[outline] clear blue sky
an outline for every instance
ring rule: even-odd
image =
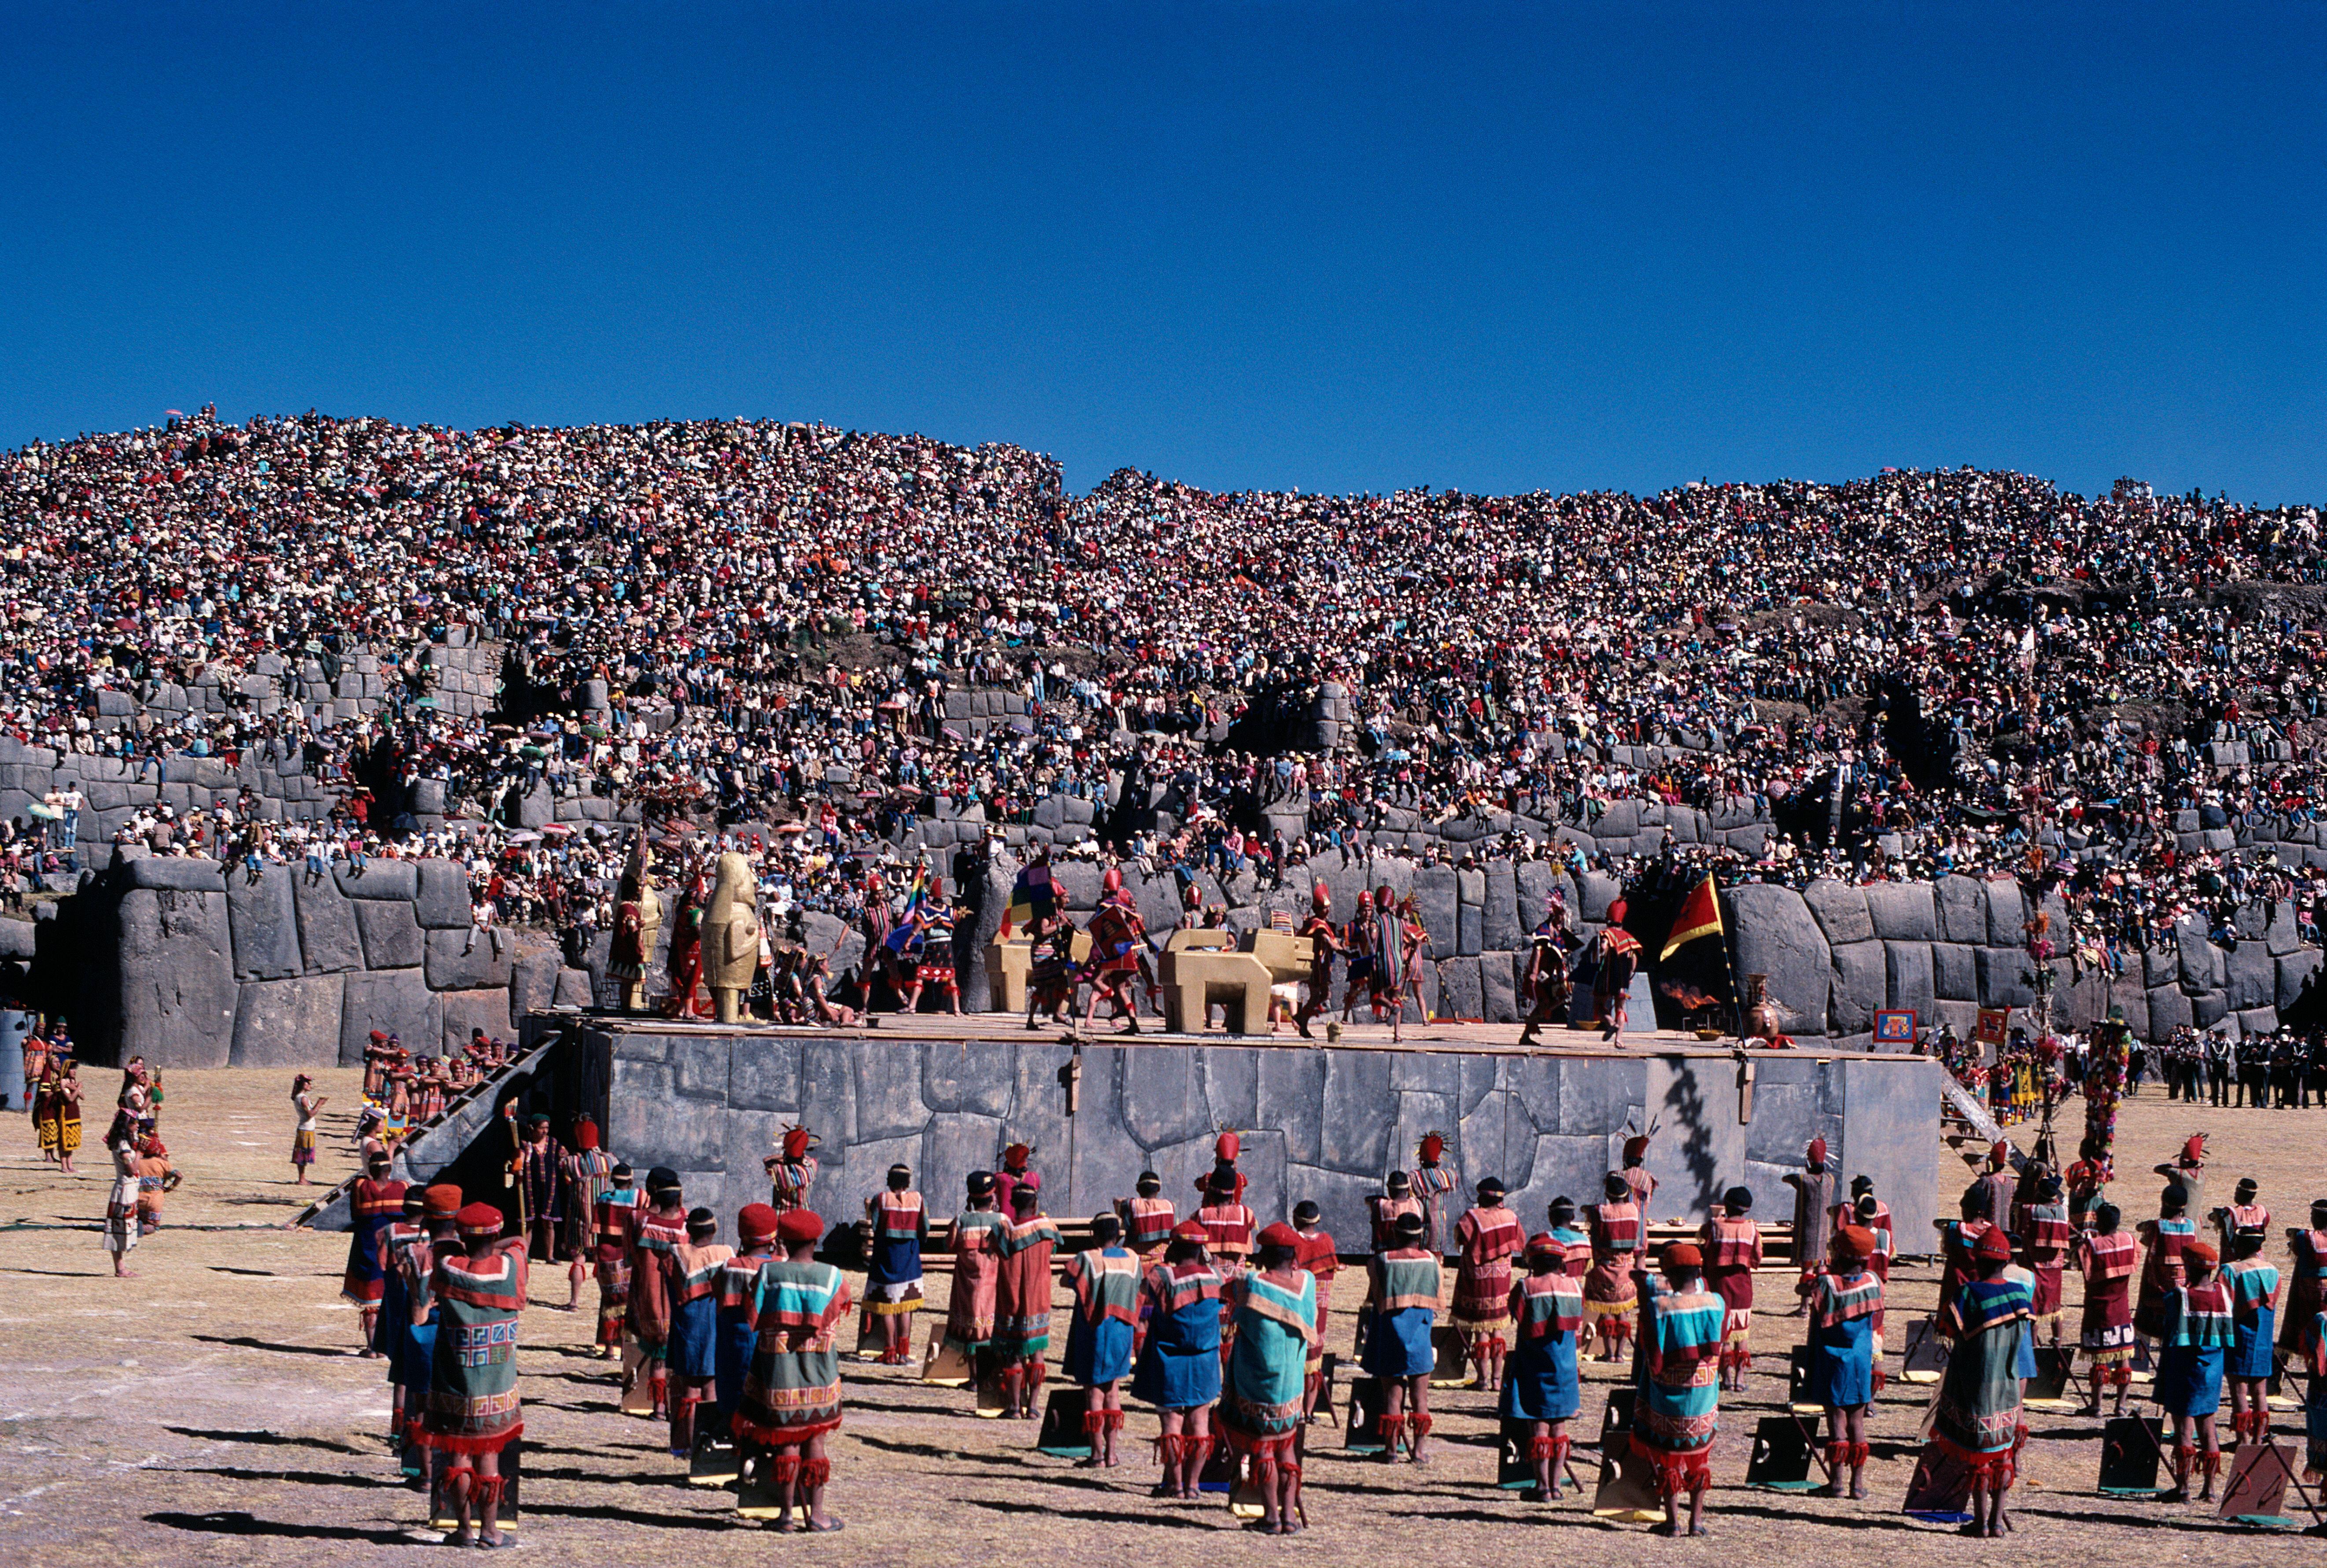
[[[983,5],[0,5],[0,444],[145,423],[210,399],[229,417],[310,408],[463,425],[748,415],[1022,443],[1058,454],[1079,490],[1124,464],[1214,488],[1654,489],[1694,478],[1850,477],[1889,464],[2014,466],[2089,492],[2122,473],[2264,501],[2327,501],[2327,5],[1933,4],[1933,0],[1665,7]]]

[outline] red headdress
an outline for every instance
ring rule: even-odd
[[[824,1233],[824,1221],[813,1210],[793,1209],[780,1215],[777,1225],[777,1236],[788,1246],[817,1242]]]
[[[476,1201],[460,1209],[455,1218],[460,1236],[468,1239],[498,1237],[504,1228],[505,1219],[501,1209],[491,1204]]]
[[[1418,1155],[1425,1163],[1435,1163],[1443,1157],[1445,1143],[1444,1136],[1435,1130],[1426,1134],[1420,1141],[1418,1147]]]
[[[773,1238],[779,1228],[779,1216],[769,1204],[756,1202],[742,1208],[738,1215],[738,1234],[747,1244]]]
[[[1235,1162],[1240,1156],[1240,1140],[1238,1134],[1232,1130],[1221,1133],[1216,1141],[1215,1149],[1216,1161],[1230,1163]]]
[[[804,1126],[792,1126],[785,1132],[781,1144],[782,1158],[795,1162],[805,1159],[817,1141],[816,1136]]]
[[[584,1116],[577,1121],[575,1129],[575,1139],[577,1148],[586,1153],[599,1150],[601,1139],[598,1128],[591,1118]]]
[[[1104,873],[1102,882],[1103,891],[1109,895],[1119,893],[1122,890],[1124,882],[1123,874],[1119,867],[1110,866]]]

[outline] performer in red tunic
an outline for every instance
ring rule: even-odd
[[[593,1206],[592,1223],[593,1270],[599,1292],[599,1310],[596,1342],[600,1359],[617,1356],[626,1323],[630,1285],[630,1257],[638,1221],[644,1212],[642,1195],[634,1184],[632,1167],[618,1160],[611,1169],[609,1184]]]
[[[415,1313],[416,1322],[436,1321],[429,1390],[418,1435],[421,1444],[446,1454],[445,1487],[458,1512],[458,1526],[446,1545],[500,1546],[504,1541],[497,1521],[503,1485],[500,1452],[524,1430],[515,1373],[519,1321],[526,1298],[526,1254],[521,1237],[500,1242],[505,1216],[492,1205],[473,1202],[458,1211],[457,1223],[463,1253],[439,1256],[432,1272],[428,1298]]]
[[[1708,1221],[1704,1231],[1704,1283],[1724,1302],[1725,1312],[1720,1354],[1720,1388],[1725,1391],[1743,1391],[1744,1376],[1752,1365],[1750,1339],[1753,1298],[1752,1273],[1763,1261],[1758,1226],[1750,1217],[1753,1195],[1741,1185],[1728,1190],[1724,1198],[1723,1212]]]
[[[2135,1334],[2128,1291],[2139,1260],[2135,1238],[2119,1228],[2120,1215],[2114,1205],[2103,1201],[2091,1211],[2093,1228],[2077,1240],[2072,1254],[2084,1280],[2084,1299],[2080,1324],[2080,1343],[2091,1359],[2092,1398],[2083,1414],[2100,1415],[2104,1386],[2116,1388],[2116,1414],[2122,1415],[2129,1385]]]
[[[1587,1207],[1592,1262],[1584,1286],[1584,1309],[1600,1346],[1598,1360],[1610,1363],[1621,1359],[1632,1333],[1638,1294],[1637,1274],[1643,1264],[1646,1226],[1632,1188],[1621,1172],[1610,1172],[1603,1180],[1603,1201]]]
[[[1091,1026],[1102,1000],[1113,1002],[1116,1018],[1125,1020],[1127,1033],[1138,1034],[1136,985],[1142,952],[1150,945],[1144,919],[1135,901],[1125,890],[1120,868],[1109,867],[1105,874],[1103,897],[1088,927],[1092,947],[1084,970],[1093,987],[1086,1010],[1084,1027]]]
[[[2061,1181],[2056,1176],[2045,1174],[2035,1184],[2033,1203],[2014,1205],[2014,1231],[2022,1245],[2026,1264],[2034,1277],[2033,1319],[2039,1332],[2049,1325],[2051,1344],[2057,1347],[2061,1342],[2063,1270],[2071,1237]]]
[[[1346,949],[1331,915],[1331,894],[1327,884],[1320,879],[1313,883],[1311,911],[1297,933],[1311,941],[1311,967],[1306,996],[1295,1015],[1296,1029],[1304,1038],[1314,1038],[1310,1028],[1311,1020],[1329,1008],[1334,957]]]
[[[362,1354],[369,1358],[380,1354],[374,1347],[381,1300],[385,1291],[385,1242],[388,1230],[401,1217],[406,1183],[389,1179],[390,1157],[380,1152],[367,1161],[367,1175],[355,1182],[350,1192],[351,1233],[341,1295],[359,1306]]]
[[[1427,1227],[1421,1202],[1413,1196],[1410,1174],[1404,1171],[1392,1171],[1386,1180],[1387,1195],[1369,1196],[1366,1200],[1371,1216],[1371,1240],[1374,1252],[1379,1253],[1400,1244],[1397,1238],[1401,1219],[1410,1214]]]
[[[1641,944],[1621,925],[1628,911],[1625,901],[1618,899],[1608,906],[1606,923],[1599,936],[1598,966],[1594,985],[1596,1003],[1605,1042],[1621,1044],[1626,1023],[1630,985],[1640,961]]]
[[[1013,1215],[1001,1237],[1002,1254],[996,1275],[994,1354],[1004,1392],[1005,1419],[1033,1418],[1036,1396],[1045,1378],[1053,1280],[1051,1260],[1061,1237],[1053,1221],[1040,1212],[1038,1190],[1023,1183],[1013,1189]]]
[[[1315,1306],[1316,1338],[1310,1345],[1304,1392],[1304,1420],[1313,1413],[1321,1389],[1324,1338],[1328,1329],[1331,1294],[1340,1267],[1334,1237],[1322,1227],[1322,1209],[1314,1201],[1304,1199],[1294,1207],[1292,1224],[1298,1238],[1294,1257],[1295,1265],[1311,1274],[1316,1282]]]
[[[1173,1203],[1161,1196],[1162,1180],[1153,1170],[1141,1172],[1135,1183],[1135,1197],[1117,1200],[1116,1207],[1124,1225],[1124,1244],[1146,1262],[1154,1262],[1169,1242],[1177,1220]]]
[[[629,1321],[642,1356],[639,1375],[648,1379],[655,1419],[668,1418],[668,1342],[673,1316],[662,1257],[686,1238],[686,1211],[681,1187],[675,1171],[658,1166],[649,1175],[647,1186],[650,1209],[640,1216],[631,1237]]]
[[[1510,1260],[1526,1246],[1525,1234],[1516,1213],[1505,1205],[1503,1183],[1491,1177],[1477,1184],[1477,1204],[1457,1220],[1453,1235],[1459,1259],[1451,1316],[1463,1335],[1466,1351],[1478,1369],[1482,1391],[1500,1393],[1503,1358],[1507,1350],[1512,1265]]]

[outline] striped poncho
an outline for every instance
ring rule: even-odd
[[[1297,1288],[1286,1286],[1255,1270],[1230,1283],[1228,1298],[1234,1307],[1235,1345],[1229,1360],[1220,1414],[1232,1445],[1240,1451],[1290,1456],[1302,1422],[1309,1346],[1317,1336],[1314,1277],[1296,1269]]]
[[[2007,1486],[2017,1472],[2014,1458],[2024,1430],[2019,1368],[2022,1344],[2032,1312],[2033,1293],[2028,1284],[2007,1278],[1970,1281],[1941,1308],[1939,1331],[1953,1342],[1935,1412],[1931,1441],[1954,1454],[1977,1479]]]
[[[429,1281],[429,1306],[437,1326],[425,1410],[416,1437],[425,1446],[458,1454],[496,1453],[523,1431],[515,1362],[519,1317],[525,1300],[525,1268],[520,1249],[511,1244],[478,1259],[450,1251],[437,1259]]]
[[[836,1267],[807,1260],[770,1259],[762,1263],[750,1296],[755,1314],[756,1343],[732,1427],[740,1441],[772,1447],[796,1446],[841,1425],[841,1384],[834,1328],[847,1316],[853,1305],[845,1278]]]
[[[1524,1233],[1515,1212],[1502,1205],[1475,1207],[1461,1217],[1454,1228],[1459,1260],[1451,1316],[1458,1323],[1475,1331],[1497,1330],[1509,1321],[1508,1300],[1512,1276],[1511,1258],[1525,1247]]]
[[[1051,1219],[1039,1215],[1005,1226],[1000,1237],[993,1349],[1005,1361],[1038,1360],[1048,1351],[1052,1284],[1051,1260],[1062,1237]]]
[[[1719,1360],[1728,1308],[1721,1296],[1706,1290],[1675,1291],[1653,1286],[1642,1307],[1640,1380],[1631,1441],[1633,1451],[1652,1467],[1657,1488],[1663,1496],[1700,1489],[1709,1478],[1708,1457],[1717,1432]]]
[[[956,1220],[952,1244],[954,1272],[944,1332],[945,1343],[967,1352],[983,1349],[995,1339],[998,1271],[1009,1226],[1007,1219],[990,1210],[973,1209],[961,1214]]]
[[[1061,1279],[1076,1299],[1064,1360],[1065,1374],[1086,1386],[1110,1383],[1129,1374],[1136,1330],[1139,1258],[1119,1245],[1071,1255],[1061,1267]]]

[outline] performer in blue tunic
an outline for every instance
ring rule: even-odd
[[[2215,1274],[2217,1257],[2210,1246],[2190,1240],[2180,1248],[2185,1283],[2167,1290],[2159,1301],[2161,1352],[2155,1380],[2154,1397],[2173,1423],[2174,1484],[2160,1494],[2160,1501],[2188,1501],[2188,1480],[2194,1461],[2205,1476],[2200,1500],[2212,1500],[2221,1460],[2216,1427],[2223,1385],[2225,1353],[2236,1340],[2229,1298]],[[2204,1451],[2192,1438],[2192,1426]]]
[[[737,1215],[740,1254],[726,1262],[719,1276],[716,1295],[715,1414],[709,1431],[726,1438],[757,1347],[756,1287],[762,1268],[772,1256],[780,1216],[770,1204],[756,1202],[743,1207]]]
[[[1578,1339],[1584,1321],[1584,1282],[1567,1272],[1567,1245],[1552,1234],[1541,1232],[1528,1241],[1526,1256],[1528,1274],[1513,1283],[1508,1300],[1513,1339],[1505,1367],[1500,1414],[1505,1421],[1522,1420],[1531,1423],[1528,1453],[1537,1484],[1521,1495],[1528,1501],[1554,1500],[1562,1495],[1561,1479],[1570,1443],[1565,1425],[1579,1409]]]
[[[2222,1270],[2221,1283],[2231,1302],[2236,1339],[2227,1359],[2226,1376],[2231,1398],[2234,1443],[2268,1439],[2270,1418],[2266,1399],[2267,1383],[2275,1369],[2279,1269],[2259,1255],[2266,1236],[2264,1227],[2257,1226],[2235,1229],[2229,1237],[2233,1258]]]
[[[1140,1272],[1138,1256],[1121,1244],[1122,1224],[1117,1214],[1102,1213],[1092,1219],[1093,1248],[1068,1257],[1060,1276],[1074,1298],[1064,1361],[1064,1372],[1087,1390],[1083,1425],[1093,1452],[1079,1464],[1084,1468],[1112,1467],[1117,1463],[1116,1435],[1122,1429],[1121,1381],[1131,1373],[1136,1334]]]
[[[1140,1284],[1137,1315],[1147,1321],[1146,1340],[1133,1375],[1133,1396],[1158,1408],[1161,1428],[1158,1444],[1164,1475],[1152,1495],[1193,1498],[1210,1444],[1210,1413],[1221,1393],[1221,1281],[1205,1253],[1206,1229],[1192,1218],[1175,1228],[1163,1263],[1149,1270]]]
[[[1864,1471],[1870,1451],[1864,1434],[1865,1414],[1874,1395],[1875,1327],[1883,1308],[1883,1282],[1870,1270],[1876,1246],[1874,1233],[1855,1224],[1836,1229],[1829,1245],[1829,1267],[1817,1274],[1808,1305],[1810,1324],[1808,1389],[1811,1399],[1827,1407],[1827,1496],[1843,1496],[1845,1469],[1849,1470],[1849,1496],[1864,1498]]]
[[[1427,1223],[1419,1212],[1399,1214],[1391,1247],[1377,1254],[1369,1265],[1370,1324],[1360,1364],[1366,1372],[1383,1380],[1385,1398],[1381,1422],[1384,1462],[1397,1461],[1401,1431],[1411,1431],[1409,1452],[1414,1463],[1427,1463],[1426,1442],[1433,1422],[1426,1399],[1435,1357],[1432,1341],[1442,1283],[1440,1257],[1425,1246]]]

